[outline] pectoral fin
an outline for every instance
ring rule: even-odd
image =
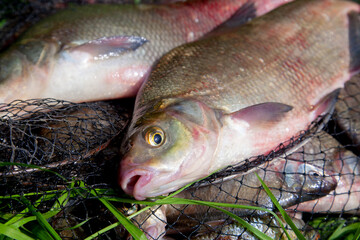
[[[66,49],[66,51],[70,54],[81,52],[88,53],[93,60],[101,60],[119,56],[125,52],[131,51],[135,50],[148,41],[145,38],[137,36],[114,36],[110,37],[105,37],[90,41],[77,46]]]
[[[281,120],[287,113],[293,109],[293,107],[282,103],[272,102],[266,102],[268,103],[263,103],[247,107],[243,109],[232,114],[232,118],[239,119],[247,122],[251,125],[264,125],[272,124]]]
[[[316,105],[312,106],[312,109],[316,111],[315,112],[316,116],[322,116],[328,113],[329,115],[333,112],[337,98],[340,92],[340,89],[337,89],[332,92],[328,94],[319,101]]]

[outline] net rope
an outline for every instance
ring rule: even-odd
[[[0,105],[0,223],[9,223],[21,218],[30,220],[22,226],[29,231],[36,231],[39,225],[29,219],[35,214],[30,209],[29,204],[45,216],[62,239],[84,239],[94,234],[97,239],[127,239],[129,235],[105,202],[104,198],[126,216],[130,216],[146,206],[110,199],[127,198],[117,185],[117,168],[121,158],[119,150],[134,104],[132,99],[77,104],[54,99],[36,99]],[[293,221],[308,239],[326,239],[342,221],[346,224],[359,222],[360,204],[360,168],[359,164],[360,148],[360,81],[356,80],[348,83],[339,98],[334,112],[325,126],[318,121],[300,135],[282,144],[269,155],[251,158],[236,166],[229,167],[193,185],[175,197],[212,202],[222,202],[262,207],[276,211],[275,207],[255,177],[254,171],[263,179],[283,207],[290,209],[289,214],[300,217]],[[256,239],[253,234],[228,216],[213,208],[206,206],[172,204],[164,206],[154,206],[131,219],[143,232],[149,232],[149,226],[155,222],[164,227],[160,235],[177,239]],[[0,7],[0,18],[9,20],[0,30],[1,47],[5,48],[31,23],[71,2],[85,5],[88,1],[54,1],[2,1]],[[264,211],[244,209],[225,208],[274,239],[282,239],[284,234],[275,218]],[[294,167],[302,164],[314,166],[315,171],[300,170]],[[309,183],[319,181],[323,182],[320,188],[312,189]],[[294,236],[292,230],[287,226],[290,236]],[[331,185],[334,178],[338,186]]]

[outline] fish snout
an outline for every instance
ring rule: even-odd
[[[146,198],[144,188],[145,184],[146,185],[153,179],[154,173],[149,170],[138,168],[136,166],[132,166],[128,167],[126,165],[122,164],[121,165],[119,171],[119,184],[120,186],[126,194],[134,196],[135,199],[139,200],[143,200]]]
[[[330,171],[328,171],[328,175],[322,183],[322,192],[326,194],[323,195],[325,195],[329,193],[334,190],[337,186],[338,182],[335,176],[338,175],[334,172]]]

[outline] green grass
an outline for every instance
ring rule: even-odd
[[[2,19],[1,21],[0,19],[0,29],[6,24],[7,20],[6,19]]]
[[[319,217],[308,223],[315,228],[321,229],[320,233],[325,239],[332,240],[340,240],[344,239],[349,240],[358,240],[360,237],[360,218],[356,217],[352,217],[347,219],[336,217]],[[350,223],[351,224],[345,224]]]
[[[188,204],[203,205],[218,209],[234,219],[260,239],[270,240],[271,238],[234,214],[223,208],[236,208],[257,210],[266,212],[275,217],[289,239],[291,239],[278,215],[272,211],[264,208],[225,203],[221,203],[184,199],[173,197],[177,194],[185,189],[188,185],[168,196],[155,198],[150,201],[139,201],[128,198],[117,197],[115,192],[109,189],[94,189],[88,188],[82,181],[71,181],[68,186],[68,190],[58,191],[46,191],[41,194],[37,193],[30,193],[22,195],[0,196],[0,202],[10,198],[18,201],[23,204],[24,208],[22,211],[16,214],[7,213],[0,211],[0,240],[15,239],[25,239],[56,240],[61,239],[57,231],[48,222],[67,205],[70,199],[81,197],[85,198],[90,197],[99,201],[104,205],[119,222],[111,224],[91,235],[87,236],[86,240],[94,239],[103,234],[121,225],[124,226],[134,239],[145,240],[147,236],[130,220],[134,217],[152,207],[167,204]],[[321,219],[312,221],[312,226],[326,230],[333,230],[329,240],[343,239],[360,240],[360,221],[350,225],[345,225],[345,221],[332,222],[327,226],[324,219]],[[261,179],[258,177],[260,182],[287,224],[291,227],[298,239],[305,239],[285,211],[276,200],[274,196]],[[147,206],[129,216],[125,216],[119,209],[114,206],[118,203],[124,203],[139,204]],[[42,213],[37,210],[39,204],[45,201],[51,201],[56,198],[50,210],[46,212]],[[88,219],[68,229],[75,229],[86,223]],[[37,200],[32,202],[28,199],[33,199],[37,196]],[[9,164],[0,163],[0,165],[11,165]],[[59,176],[56,172],[50,171],[54,174]]]
[[[136,203],[149,206],[147,207],[166,204],[190,204],[203,205],[215,208],[223,212],[233,218],[249,230],[254,233],[254,235],[261,239],[272,240],[268,236],[261,232],[245,221],[227,210],[223,209],[225,207],[240,208],[267,211],[281,222],[278,216],[273,212],[263,208],[238,205],[234,204],[219,203],[191,200],[171,197],[161,197],[154,201],[139,201],[111,196],[100,196],[97,194],[106,191],[106,189],[98,189],[90,190],[86,188],[75,190],[78,194],[90,193],[91,194],[104,204],[105,207],[117,218],[119,222],[111,225],[86,238],[88,240],[96,238],[98,235],[110,230],[120,225],[123,225],[135,239],[144,240],[146,239],[145,234],[129,220],[147,209],[147,208],[142,209],[142,211],[127,217],[124,216],[111,202],[123,202]],[[61,211],[61,206],[67,205],[65,201],[72,194],[68,192],[64,192],[50,211],[42,214],[37,211],[36,208],[37,203],[44,200],[42,196],[32,206],[26,196],[20,196],[19,201],[23,202],[27,208],[20,213],[11,217],[4,225],[3,223],[4,228],[0,228],[0,233],[11,238],[20,239],[35,239],[33,237],[34,233],[37,239],[61,239],[52,226],[46,221]],[[39,227],[37,232],[33,233],[27,234],[25,225],[32,221],[37,222]],[[75,193],[72,197],[76,197]]]

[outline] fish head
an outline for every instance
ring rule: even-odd
[[[0,93],[0,103],[8,103],[18,98],[14,96],[24,96],[24,90],[26,87],[26,81],[28,73],[32,72],[27,70],[28,63],[26,57],[20,52],[16,50],[12,50],[14,51],[9,51],[5,52],[0,55],[0,86],[1,84]]]
[[[7,79],[12,78],[19,78],[23,72],[23,68],[24,56],[20,53],[16,51],[12,51],[10,52],[6,52],[0,55],[0,83],[4,83]]]
[[[50,67],[49,59],[53,59],[58,47],[57,44],[48,43],[40,40],[36,40],[28,39],[28,40],[19,42],[6,51],[0,54],[0,84],[2,85],[0,89],[0,102],[9,102],[16,99],[26,99],[29,92],[38,91],[40,90],[39,85],[43,86],[45,80]]]
[[[331,191],[335,189],[337,185],[337,181],[334,173],[330,170],[326,170],[321,167],[310,164],[303,161],[289,161],[285,166],[285,181],[287,186],[289,190],[295,192],[300,193],[300,202],[318,198],[327,194]]]
[[[139,200],[164,194],[175,190],[193,181],[208,175],[203,172],[198,171],[199,168],[206,169],[210,169],[210,160],[214,150],[213,144],[216,144],[217,133],[216,128],[212,126],[214,123],[213,115],[205,105],[196,101],[184,101],[176,102],[164,107],[162,102],[151,109],[156,111],[151,111],[138,118],[136,110],[125,141],[123,143],[122,149],[124,156],[120,164],[119,173],[119,183],[122,188],[127,194],[132,195]]]

